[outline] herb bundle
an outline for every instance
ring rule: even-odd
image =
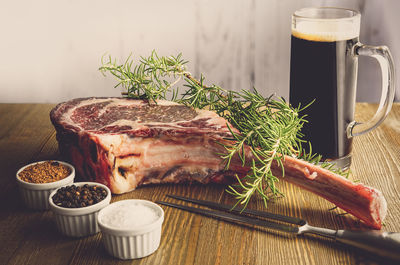
[[[187,61],[183,60],[181,55],[165,57],[159,56],[153,51],[149,58],[141,57],[137,65],[133,65],[133,61],[130,56],[123,64],[119,64],[110,56],[102,58],[102,65],[99,69],[103,74],[110,73],[118,79],[117,87],[121,86],[127,91],[122,94],[130,98],[139,99],[148,99],[150,103],[155,103],[159,99],[168,99],[167,95],[171,94],[170,100],[195,108],[201,109],[206,108],[215,112],[226,119],[234,127],[240,131],[236,133],[228,126],[232,135],[228,144],[223,145],[226,152],[221,155],[225,162],[228,170],[232,158],[237,155],[244,165],[250,165],[251,169],[245,178],[238,179],[238,184],[229,186],[227,191],[236,197],[238,202],[246,206],[254,194],[260,194],[266,206],[269,199],[282,195],[275,185],[278,180],[271,171],[271,167],[274,160],[281,166],[284,155],[299,157],[310,162],[319,163],[321,157],[311,153],[305,154],[302,149],[303,140],[300,130],[306,120],[299,115],[300,107],[294,108],[289,106],[282,98],[264,97],[256,90],[251,91],[243,90],[239,92],[227,90],[215,85],[206,85],[204,76],[197,79],[187,70],[186,65]],[[244,153],[245,146],[249,146],[253,158],[248,162]],[[181,79],[184,83],[185,91],[181,94],[177,85]]]

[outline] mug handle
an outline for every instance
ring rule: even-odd
[[[361,135],[368,132],[372,130],[382,123],[388,114],[391,109],[393,103],[395,92],[395,79],[394,64],[393,59],[388,47],[384,46],[371,46],[358,43],[354,46],[354,52],[355,56],[359,55],[372,57],[376,59],[379,63],[381,69],[382,75],[382,92],[378,109],[374,116],[368,121],[364,123],[360,123],[356,121],[350,123],[347,129],[347,133],[349,138],[355,136]]]

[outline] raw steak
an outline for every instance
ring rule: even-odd
[[[113,193],[123,193],[133,190],[139,185],[153,183],[176,183],[186,181],[197,181],[203,183],[213,182],[224,183],[231,182],[236,173],[240,176],[245,175],[248,169],[234,162],[229,170],[225,172],[223,162],[218,154],[224,152],[224,148],[216,142],[224,142],[223,137],[229,136],[230,132],[227,126],[227,121],[213,112],[205,110],[196,110],[168,101],[158,101],[157,105],[149,105],[147,101],[118,98],[80,98],[57,105],[50,113],[51,120],[56,129],[60,152],[72,162],[80,176],[87,180],[95,181],[108,185]]]
[[[224,149],[219,143],[226,141],[222,138],[231,136],[227,126],[227,121],[211,111],[193,109],[168,101],[158,101],[157,106],[146,101],[121,98],[81,98],[58,104],[49,114],[56,129],[60,152],[75,166],[78,173],[83,179],[102,183],[108,185],[113,193],[122,193],[133,190],[140,185],[155,183],[176,183],[189,181],[223,183],[232,182],[236,173],[239,177],[245,176],[249,169],[247,166],[243,167],[238,159],[233,159],[229,170],[224,170],[224,164],[218,153],[224,153]],[[310,191],[328,200],[362,220],[371,227],[379,229],[386,214],[386,202],[380,191],[360,184],[355,184],[348,180],[327,170],[295,158],[285,156],[284,163],[285,175],[284,179]],[[273,168],[275,176],[280,176],[282,171],[276,163]]]

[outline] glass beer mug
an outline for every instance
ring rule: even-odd
[[[308,121],[303,128],[304,139],[311,142],[313,152],[321,154],[324,160],[333,161],[339,168],[347,169],[351,163],[352,138],[370,131],[375,128],[385,119],[391,108],[394,98],[394,66],[392,57],[389,50],[386,46],[368,46],[359,42],[360,22],[361,15],[356,11],[341,8],[319,7],[317,8],[307,8],[296,11],[292,17],[291,55],[290,76],[290,102],[293,107],[305,106],[314,101],[310,106],[303,110],[300,114],[305,114]],[[361,123],[354,121],[354,111],[355,107],[358,63],[358,56],[372,56],[379,62],[382,74],[382,94],[377,112],[369,122]]]

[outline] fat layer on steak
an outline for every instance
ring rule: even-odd
[[[108,185],[113,193],[123,193],[133,190],[139,185],[153,183],[176,183],[186,181],[197,181],[202,183],[215,182],[223,183],[228,182],[236,175],[244,175],[248,169],[241,167],[239,163],[233,163],[233,167],[226,171],[223,162],[218,154],[224,152],[224,148],[216,142],[224,142],[223,138],[230,135],[226,120],[211,111],[194,109],[175,103],[161,100],[154,104],[150,104],[146,101],[121,98],[81,98],[59,104],[50,113],[51,120],[56,129],[60,152],[74,164],[78,173],[83,179],[95,181]]]
[[[219,153],[224,153],[224,149],[219,143],[225,142],[224,137],[231,136],[227,126],[228,122],[211,111],[194,109],[168,101],[158,101],[156,106],[145,101],[122,98],[81,98],[58,104],[50,113],[51,120],[56,129],[60,152],[74,165],[81,178],[106,184],[113,193],[123,193],[133,190],[140,185],[155,183],[175,183],[193,181],[204,183],[227,183],[232,181],[235,175],[244,176],[249,169],[237,159],[232,160],[229,170],[224,170],[224,165]],[[381,192],[360,183],[356,184],[330,171],[298,159],[286,156],[283,161],[285,175],[282,179],[289,181],[324,198],[357,217],[373,228],[380,229],[386,214],[386,202]],[[273,166],[274,175],[282,176],[282,170],[276,162]]]

